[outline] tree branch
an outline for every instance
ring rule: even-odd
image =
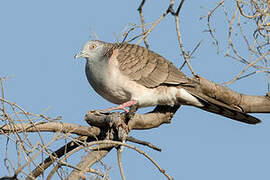
[[[105,144],[106,145],[102,144],[104,145],[99,145],[96,149],[88,153],[81,161],[76,167],[82,171],[79,171],[75,169],[72,171],[68,178],[68,180],[74,180],[79,179],[84,177],[86,172],[89,171],[90,167],[94,164],[99,161],[109,153],[114,146],[115,145]]]
[[[122,179],[122,180],[126,180],[124,173],[122,162],[121,156],[121,152],[122,152],[120,148],[117,149],[117,154],[118,164],[120,172]]]
[[[175,107],[167,106],[157,106],[154,110],[148,113],[144,114],[138,114],[136,113],[132,119],[128,122],[128,126],[130,130],[135,129],[139,130],[144,129],[149,129],[158,127],[162,124],[166,123],[170,123],[173,116],[180,106],[173,106]],[[90,125],[105,128],[105,127],[109,127],[110,120],[111,118],[111,114],[107,114],[97,113],[97,111],[90,111],[85,115],[85,119]],[[121,113],[121,118],[125,123],[126,113]]]
[[[75,149],[80,146],[81,143],[77,143],[73,141],[71,141],[60,148],[54,152],[53,152],[51,156],[48,157],[41,163],[30,173],[26,179],[26,180],[30,180],[34,179],[39,176],[50,166],[58,159]],[[86,140],[86,137],[85,138]]]
[[[137,139],[131,136],[130,136],[128,137],[127,137],[126,141],[127,139],[127,141],[139,144],[147,146],[151,148],[160,152],[162,151],[162,149],[154,145],[149,142],[144,141],[140,140]]]
[[[91,142],[98,145],[94,150],[85,157],[78,165],[79,168],[74,169],[69,178],[74,179],[73,177],[81,178],[87,171],[89,167],[107,154],[114,145],[123,145],[123,143],[118,142],[106,144],[107,149],[102,148],[99,144],[100,141],[104,140],[105,135],[109,128],[112,128],[112,123],[117,122],[116,126],[119,125],[125,129],[121,123],[125,121],[128,125],[128,129],[127,134],[131,130],[139,130],[155,128],[165,123],[170,123],[173,116],[180,106],[176,106],[172,107],[168,106],[157,106],[154,110],[145,114],[135,114],[127,123],[128,115],[125,113],[100,113],[97,111],[90,111],[85,115],[85,119],[91,126],[95,126],[97,127],[92,127],[76,125],[69,123],[50,122],[46,123],[42,122],[33,124],[34,123],[15,124],[2,126],[0,129],[0,134],[6,134],[22,132],[55,132],[70,133],[80,135],[88,136],[87,142]],[[240,108],[244,112],[251,113],[264,112],[270,112],[270,96],[251,96],[237,93],[226,87],[217,84],[201,77],[197,77],[192,79],[197,86],[191,88],[205,95],[213,98],[231,106]],[[78,149],[84,148],[86,147],[81,145],[86,143],[73,141],[70,142],[53,153],[43,162],[32,171],[26,179],[32,179],[37,177],[43,173],[50,165],[57,161],[61,162],[60,158],[65,155],[78,151]],[[122,120],[118,121],[115,121],[117,118]],[[164,172],[161,168],[160,172]],[[100,140],[97,143],[96,140]],[[125,146],[130,146],[125,144]]]
[[[192,79],[199,83],[196,90],[200,91],[204,94],[215,99],[220,101],[233,107],[237,107],[241,109],[243,112],[250,113],[269,113],[270,111],[270,98],[268,95],[264,96],[256,96],[241,94],[234,91],[228,88],[215,83],[206,79],[202,77],[200,77],[196,79]]]
[[[35,124],[32,123],[12,124],[7,124],[1,127],[0,128],[0,135],[3,134],[8,134],[16,132],[18,133],[21,132],[55,132],[70,133],[79,135],[84,136],[95,136],[100,133],[100,129],[96,127],[91,127],[78,125],[70,123],[54,122],[39,122]]]
[[[141,22],[142,26],[142,33],[145,34],[146,32],[146,30],[144,18],[142,8],[146,0],[142,0],[141,4],[140,4],[138,9],[137,9],[139,12]],[[144,39],[144,43],[147,49],[148,47],[149,49],[149,45],[147,41],[147,40],[146,36]]]

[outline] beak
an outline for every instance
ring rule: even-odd
[[[77,53],[74,57],[75,59],[82,58],[86,57],[86,54],[85,53],[81,51],[82,52]]]

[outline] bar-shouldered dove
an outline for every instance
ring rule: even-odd
[[[124,108],[135,104],[139,107],[146,107],[160,105],[189,105],[239,121],[251,124],[255,124],[260,122],[260,120],[243,112],[239,109],[235,107],[232,107],[222,102],[196,91],[195,87],[197,84],[190,79],[170,62],[166,59],[158,54],[146,48],[137,45],[125,43],[119,44],[108,43],[97,40],[91,40],[85,44],[81,52],[76,55],[75,58],[83,57],[87,60],[85,69],[87,78],[89,82],[95,91],[110,102],[121,105],[113,109],[126,109]]]

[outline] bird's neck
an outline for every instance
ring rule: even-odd
[[[99,61],[94,62],[90,61],[87,60],[85,70],[87,78],[90,84],[93,86],[97,85],[104,82],[106,78],[105,78],[107,71],[107,63],[101,60]]]

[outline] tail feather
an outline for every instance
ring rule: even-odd
[[[207,111],[221,115],[232,119],[235,120],[246,123],[251,124],[256,124],[261,122],[261,120],[246,113],[237,111],[235,110],[229,109],[225,107],[215,104],[211,103],[207,102],[209,103],[203,103],[206,105],[203,107],[198,107],[200,108],[206,111]]]
[[[189,91],[192,95],[198,98],[198,100],[205,106],[199,107],[197,107],[206,111],[221,115],[238,121],[250,124],[256,124],[261,122],[261,120],[246,113],[237,108],[232,107],[222,102],[216,100],[212,98],[202,94],[193,93]]]

